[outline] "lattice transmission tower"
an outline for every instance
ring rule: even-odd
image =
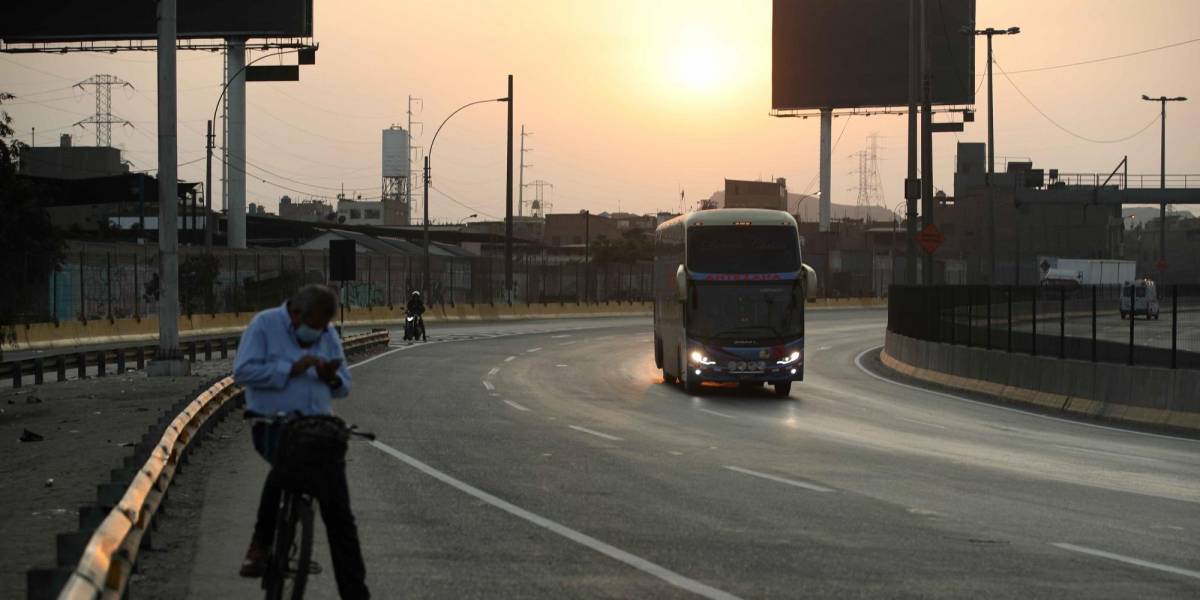
[[[878,165],[879,161],[878,152],[882,149],[879,145],[880,136],[875,132],[866,137],[867,145],[863,150],[854,153],[850,156],[857,158],[858,162],[857,168],[850,173],[858,176],[858,186],[849,190],[857,192],[857,206],[862,208],[874,206],[883,206],[885,202],[883,187]]]
[[[534,197],[530,204],[530,216],[537,218],[545,218],[545,216],[552,208],[552,203],[543,195],[546,188],[553,189],[553,184],[544,180],[539,179],[525,184],[524,187],[532,187],[534,190]]]
[[[97,74],[73,86],[81,89],[85,86],[90,85],[95,87],[96,103],[96,110],[94,115],[78,122],[74,125],[94,125],[96,134],[96,147],[111,147],[111,125],[115,123],[129,126],[133,126],[129,121],[113,115],[111,111],[111,86],[116,85],[133,88],[132,84],[112,75],[106,74]]]

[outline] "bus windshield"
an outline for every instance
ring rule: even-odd
[[[776,344],[803,336],[803,297],[801,283],[797,280],[768,285],[694,282],[688,311],[687,330],[689,335],[702,339],[742,339],[769,340]]]
[[[775,273],[794,272],[800,269],[800,254],[796,228],[789,226],[735,226],[702,226],[692,227],[688,230],[687,247],[687,268],[698,273]]]

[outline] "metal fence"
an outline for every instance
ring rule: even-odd
[[[1121,364],[1200,369],[1200,285],[1166,285],[1157,287],[1159,310],[1157,316],[1135,315],[1126,319],[1121,310],[1121,286],[1086,286],[1074,288],[1027,286],[896,286],[892,286],[889,295],[888,331],[921,340],[1042,356]]]
[[[504,259],[497,257],[432,257],[430,285],[424,285],[422,256],[358,254],[356,281],[330,282],[328,252],[290,249],[224,250],[180,249],[179,287],[183,315],[251,312],[277,305],[305,283],[328,283],[338,288],[347,307],[358,308],[403,305],[412,290],[421,290],[428,305],[535,303],[631,302],[652,299],[652,267],[651,263],[598,263],[537,253],[514,256],[512,297],[505,290]],[[144,317],[157,314],[160,292],[157,251],[151,247],[81,247],[69,250],[59,270],[48,273],[27,273],[14,284],[23,286],[17,298],[15,323],[79,321]],[[5,257],[20,264],[39,264],[31,256]]]

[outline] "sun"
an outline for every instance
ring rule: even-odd
[[[701,27],[689,27],[682,30],[673,52],[670,68],[675,82],[693,92],[710,92],[727,82],[731,60],[731,52],[723,43],[710,32]]]

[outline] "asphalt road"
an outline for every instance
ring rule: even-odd
[[[903,386],[867,372],[883,334],[883,311],[811,311],[809,317],[807,381],[795,385],[790,399],[715,388],[693,397],[662,383],[652,361],[650,319],[614,319],[478,326],[455,331],[457,341],[402,347],[356,366],[353,397],[340,406],[340,415],[379,434],[378,443],[351,445],[349,475],[373,592],[380,598],[612,597],[827,597],[1196,598],[1200,591],[1200,442],[1055,419]],[[229,446],[206,491],[195,561],[178,566],[194,598],[250,598],[260,594],[256,582],[236,578],[265,468],[243,438]],[[337,597],[323,533],[318,533],[317,557],[328,571],[310,580],[310,598]]]

